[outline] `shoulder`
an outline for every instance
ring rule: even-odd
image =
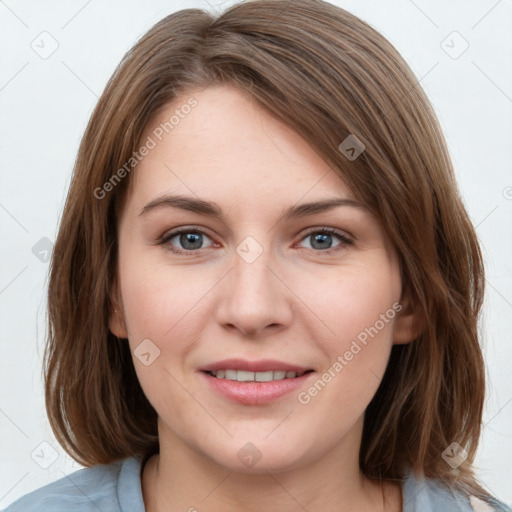
[[[423,476],[415,476],[412,472],[407,474],[403,486],[403,512],[436,512],[441,510],[444,512],[512,512],[512,509],[495,498],[485,502],[460,490],[449,487],[438,480],[426,478]]]
[[[107,465],[98,465],[79,470],[29,493],[23,496],[6,508],[3,512],[67,512],[71,510],[78,512],[124,512],[128,510],[124,505],[128,503],[130,512],[144,512],[140,478],[140,459],[133,457],[119,460]]]

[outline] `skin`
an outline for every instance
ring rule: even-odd
[[[115,305],[109,328],[118,336],[128,338],[132,353],[144,339],[150,339],[161,353],[148,367],[134,356],[134,365],[143,390],[159,416],[160,454],[152,457],[144,468],[141,487],[148,512],[170,510],[287,512],[308,510],[355,511],[401,510],[401,488],[389,482],[382,486],[361,474],[358,459],[365,409],[377,390],[394,343],[406,343],[414,339],[413,316],[403,298],[397,257],[377,219],[361,206],[345,206],[300,218],[277,221],[283,210],[295,204],[335,197],[355,199],[343,181],[296,132],[264,112],[239,90],[225,85],[189,91],[149,123],[142,141],[192,95],[199,103],[141,162],[132,174],[127,200],[119,220],[118,280],[113,285]],[[300,391],[307,390],[351,345],[356,336],[376,322],[396,302],[403,307],[308,404],[300,404],[295,391],[270,404],[244,405],[232,402],[212,391],[198,372],[199,367],[231,356],[253,360],[272,358],[316,369]],[[225,221],[167,206],[141,213],[143,207],[163,194],[179,194],[216,202],[224,211]],[[162,236],[179,227],[199,228],[204,234],[187,255],[173,253],[171,249],[187,251],[179,235],[161,244]],[[254,238],[264,251],[250,264],[235,251],[248,235]],[[250,468],[241,463],[236,453],[250,441],[261,452],[261,459]],[[328,235],[321,247],[317,242],[322,227],[336,228],[353,243]]]

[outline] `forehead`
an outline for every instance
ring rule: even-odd
[[[261,108],[247,94],[232,86],[226,85],[216,85],[203,89],[191,89],[177,98],[149,122],[141,139],[139,147],[148,142],[153,147],[134,169],[130,189],[141,201],[148,200],[155,195],[167,192],[193,193],[203,197],[215,195],[217,199],[239,197],[248,200],[253,197],[258,199],[285,196],[298,200],[305,195],[354,197],[342,180],[299,134]],[[192,108],[184,106],[196,104]]]

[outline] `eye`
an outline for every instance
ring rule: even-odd
[[[311,239],[311,246],[310,248],[315,250],[315,252],[331,252],[343,249],[348,245],[352,245],[353,241],[341,231],[331,228],[324,227],[322,228],[315,228],[307,233],[302,239],[303,240]],[[340,242],[333,247],[332,242],[333,237],[338,239]]]
[[[205,237],[211,240],[204,232],[198,229],[187,227],[171,231],[163,236],[160,243],[168,246],[171,251],[180,254],[191,255],[206,247],[202,247]],[[179,243],[184,250],[181,250],[175,247],[175,243]],[[172,241],[176,239],[174,243]]]
[[[197,253],[202,249],[213,246],[213,242],[207,246],[203,246],[205,237],[211,241],[211,238],[203,231],[194,227],[183,227],[172,231],[164,235],[161,239],[160,243],[166,246],[173,252],[177,254],[188,255],[193,255]],[[329,253],[343,249],[348,245],[352,245],[353,241],[348,236],[342,232],[333,228],[323,227],[321,228],[314,228],[307,233],[301,240],[311,239],[311,246],[306,248],[312,250],[317,253]],[[339,243],[333,246],[333,238],[337,238]],[[176,247],[178,243],[181,249]]]

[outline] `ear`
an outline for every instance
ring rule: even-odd
[[[393,338],[393,344],[406,344],[411,342],[418,338],[423,333],[426,328],[426,319],[423,313],[412,300],[409,293],[405,292],[400,303],[401,308],[397,315]]]
[[[128,334],[124,317],[124,309],[122,303],[122,299],[119,288],[117,278],[114,278],[111,288],[110,299],[109,326],[110,331],[118,338],[128,338]]]

